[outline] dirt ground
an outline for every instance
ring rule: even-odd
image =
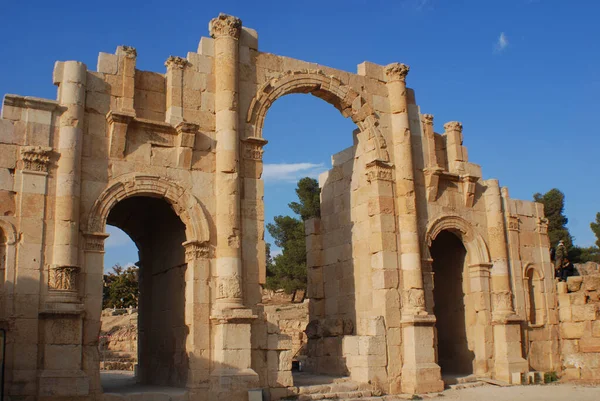
[[[565,384],[549,384],[545,385],[516,386],[504,387],[500,387],[489,385],[479,387],[456,390],[447,390],[443,392],[441,396],[431,398],[428,400],[447,401],[451,400],[470,401],[600,401],[600,386]]]

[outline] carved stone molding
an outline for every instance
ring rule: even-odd
[[[184,69],[188,64],[188,60],[185,58],[177,56],[171,56],[166,60],[165,65],[167,68]]]
[[[446,132],[455,131],[457,131],[462,132],[463,128],[462,123],[461,123],[457,121],[451,121],[444,124],[444,128]]]
[[[211,20],[209,24],[209,30],[211,37],[216,38],[225,36],[235,38],[233,39],[238,39],[240,35],[241,31],[242,23],[240,19],[236,17],[229,15],[221,13],[218,17]]]
[[[122,113],[111,111],[106,114],[106,119],[109,125],[109,142],[110,146],[109,153],[110,157],[120,158],[124,157],[126,142],[128,128],[130,123],[135,119],[135,115],[130,113]]]
[[[50,161],[50,156],[52,152],[52,148],[48,147],[34,146],[25,146],[21,148],[21,156],[24,164],[23,168],[25,170],[41,172],[47,172]]]
[[[104,244],[105,240],[109,237],[109,234],[102,232],[95,232],[91,233],[84,233],[85,241],[85,246],[84,250],[87,252],[104,252]]]
[[[367,181],[371,183],[375,181],[393,181],[393,173],[392,165],[384,161],[380,160],[375,160],[367,163],[366,168]]]
[[[508,218],[508,222],[507,227],[509,231],[514,231],[519,232],[520,230],[520,220],[518,216],[516,215],[509,215]]]
[[[62,291],[77,291],[77,281],[80,268],[76,266],[54,266],[50,268],[49,275],[49,287],[51,290]]]
[[[185,249],[185,256],[186,262],[191,262],[197,259],[204,259],[210,257],[210,247],[207,242],[191,241],[187,241],[182,244]]]
[[[257,137],[249,137],[243,140],[244,148],[243,154],[244,158],[249,160],[262,161],[262,158],[264,151],[263,147],[269,142],[263,138]]]
[[[387,77],[388,82],[400,81],[405,82],[408,73],[410,69],[408,65],[400,63],[393,63],[385,66],[385,73]]]
[[[538,217],[537,219],[536,232],[538,232],[540,234],[547,234],[548,232],[548,219],[546,218],[542,218]]]
[[[460,177],[462,185],[464,198],[464,203],[466,207],[472,207],[474,203],[475,196],[476,190],[476,185],[479,178],[475,176],[465,175]]]

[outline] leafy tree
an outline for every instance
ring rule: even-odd
[[[274,219],[274,224],[268,224],[267,228],[269,232],[274,239],[276,245],[282,249],[282,253],[274,257],[271,267],[271,271],[267,278],[267,287],[273,289],[284,289],[287,293],[291,293],[296,290],[306,288],[306,282],[307,278],[306,269],[306,250],[304,228],[303,222],[296,218],[288,216],[276,216]]]
[[[300,179],[297,185],[296,192],[300,202],[292,202],[288,205],[296,214],[300,215],[303,221],[307,220],[314,217],[320,217],[320,189],[317,180],[307,177]]]
[[[138,277],[139,268],[136,266],[130,266],[124,269],[121,265],[116,264],[109,273],[104,275],[103,302],[103,308],[116,308],[118,309],[132,307],[137,307],[139,294]]]
[[[536,193],[533,197],[535,201],[543,204],[545,215],[548,220],[548,233],[551,247],[555,248],[560,240],[563,240],[567,249],[571,248],[573,244],[573,239],[566,226],[568,220],[564,213],[564,194],[559,190],[555,188],[544,194]]]
[[[593,262],[600,263],[600,249],[594,246],[590,247],[582,247],[574,246],[569,252],[569,259],[574,263],[585,263],[590,261]]]
[[[600,212],[596,214],[596,218],[595,222],[590,223],[590,226],[595,235],[597,239],[596,241],[596,245],[599,249],[600,247]]]
[[[299,180],[296,191],[300,202],[292,202],[288,205],[296,214],[300,215],[301,219],[289,216],[276,216],[273,223],[267,224],[267,229],[273,238],[276,246],[282,249],[282,253],[271,259],[270,252],[270,244],[267,244],[267,288],[274,289],[284,289],[288,294],[300,289],[306,289],[307,278],[305,233],[303,221],[313,217],[320,217],[320,190],[316,180],[307,177]]]

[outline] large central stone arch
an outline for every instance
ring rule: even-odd
[[[320,70],[299,70],[297,71],[289,71],[276,78],[270,80],[261,86],[252,100],[249,107],[246,120],[247,124],[246,133],[246,138],[263,138],[262,132],[266,115],[268,110],[275,100],[288,94],[301,93],[309,93],[324,100],[332,105],[341,112],[344,117],[350,117],[360,130],[367,133],[368,140],[373,142],[376,153],[376,160],[389,161],[386,142],[378,127],[379,123],[378,117],[367,100],[351,87],[345,84],[337,77],[328,75]]]

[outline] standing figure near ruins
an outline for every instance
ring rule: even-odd
[[[555,277],[560,277],[558,274],[559,270],[562,268],[564,260],[566,259],[567,255],[567,251],[563,240],[560,240],[557,246],[555,253]]]

